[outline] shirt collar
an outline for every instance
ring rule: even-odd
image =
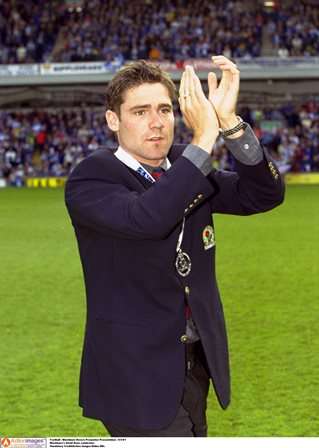
[[[161,168],[165,171],[167,171],[168,167],[167,160],[166,158],[159,167],[155,167],[147,164],[142,163],[141,165],[151,174],[155,168]]]
[[[125,164],[125,162],[134,169],[140,164],[132,155],[119,145],[118,148],[117,153],[122,155],[121,159]],[[165,170],[166,171],[170,168],[171,164],[167,157],[166,157],[162,163],[159,167]],[[147,164],[141,164],[150,174],[152,173],[155,167],[151,166]]]

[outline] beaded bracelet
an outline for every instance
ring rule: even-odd
[[[243,129],[245,129],[247,125],[240,116],[237,115],[237,119],[239,120],[239,123],[234,127],[233,128],[224,130],[220,129],[221,134],[223,137],[227,137],[234,134],[240,130]]]

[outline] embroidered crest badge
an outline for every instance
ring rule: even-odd
[[[202,235],[204,245],[204,249],[207,250],[215,246],[215,239],[214,230],[212,226],[209,225],[204,228]]]

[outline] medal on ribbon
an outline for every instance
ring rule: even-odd
[[[180,232],[177,244],[176,251],[175,267],[179,275],[185,277],[190,274],[191,268],[191,260],[189,256],[186,252],[182,251],[181,246],[183,238],[185,222],[185,216],[183,219],[181,232]]]
[[[190,273],[191,269],[191,261],[189,255],[185,252],[184,252],[180,249],[179,249],[176,256],[175,265],[177,271],[181,276],[185,277]]]

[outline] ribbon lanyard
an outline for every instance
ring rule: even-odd
[[[119,160],[127,166],[135,171],[150,182],[155,183],[156,181],[146,169],[130,154],[126,151],[120,146],[114,154]],[[185,222],[185,217],[184,215],[182,224],[182,228],[179,235],[176,248],[176,255],[177,253],[175,264],[177,271],[180,275],[184,277],[188,275],[191,269],[191,262],[189,257],[186,253],[181,250],[181,246],[183,238]],[[166,165],[168,170],[172,165],[166,157]]]
[[[176,249],[176,253],[177,253],[181,250],[181,246],[183,238],[185,222],[185,217],[183,217],[182,228],[178,238]]]

